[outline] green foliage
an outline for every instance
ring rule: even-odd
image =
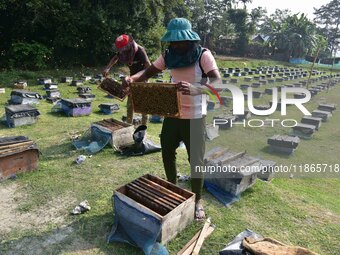
[[[249,27],[247,24],[248,13],[246,9],[230,9],[229,11],[228,9],[229,19],[230,21],[234,26],[237,37],[236,42],[237,51],[239,55],[244,56],[246,52],[248,46],[248,42],[250,34]]]
[[[50,50],[42,44],[36,42],[30,43],[20,42],[18,43],[13,43],[9,56],[9,62],[11,67],[17,67],[25,69],[42,69],[47,67],[47,63],[49,59],[51,54],[51,50]]]
[[[318,46],[317,40],[318,36],[317,34],[316,25],[312,22],[303,14],[299,15],[299,14],[290,15],[289,12],[277,11],[277,14],[267,19],[266,25],[262,27],[261,31],[264,35],[269,36],[269,43],[274,51],[274,55],[276,54],[277,59],[288,61],[290,57],[297,58],[301,58],[315,50]]]
[[[155,26],[144,32],[144,33],[139,40],[142,45],[147,46],[146,49],[148,55],[150,59],[154,60],[157,56],[158,57],[161,52],[161,43],[160,39],[163,34],[164,34],[166,30],[165,27],[160,24],[156,24]]]
[[[247,56],[259,59],[262,58],[267,55],[268,49],[267,45],[264,43],[256,42],[250,42],[248,46],[247,52]]]
[[[264,22],[264,17],[265,19],[267,11],[266,9],[261,7],[257,7],[257,8],[252,9],[248,16],[249,20],[248,22],[249,26],[250,33],[255,34],[257,27],[259,27],[259,22]]]
[[[315,43],[315,26],[303,16],[292,15],[289,10],[278,10],[269,17],[266,17],[266,10],[260,7],[254,9],[248,12],[246,6],[251,0],[236,1],[232,0],[147,0],[143,1],[129,0],[108,0],[12,0],[10,1],[0,1],[0,29],[1,41],[0,54],[1,60],[0,67],[7,67],[35,69],[43,68],[47,65],[52,67],[93,66],[106,64],[112,56],[114,38],[123,33],[132,35],[138,43],[142,44],[153,58],[160,53],[162,46],[159,40],[169,20],[176,17],[184,17],[190,19],[193,29],[201,36],[201,43],[204,47],[224,53],[232,51],[238,55],[242,56],[247,52],[249,37],[260,28],[260,33],[266,35],[272,35],[271,44],[277,48],[277,53],[283,53],[287,59],[290,55],[298,56],[315,51],[317,47]],[[316,11],[317,21],[326,27],[318,29],[318,33],[327,38],[329,49],[321,49],[321,54],[328,54],[335,50],[339,31],[339,0],[332,0],[330,4],[323,6]],[[235,9],[239,3],[243,4],[243,9]],[[39,46],[37,53],[29,48]],[[36,55],[29,59],[24,57],[30,54]],[[23,56],[15,55],[20,51],[24,52]],[[16,43],[28,44],[25,47]]]
[[[51,56],[49,66],[57,67],[104,65],[112,56],[112,50],[114,39],[122,33],[130,34],[152,54],[159,53],[161,48],[159,40],[164,29],[164,23],[175,16],[188,16],[188,11],[183,0],[175,0],[171,1],[155,0],[140,1],[130,0],[121,1],[117,0],[107,1],[79,0],[75,1],[65,0],[13,0],[9,1],[1,1],[0,10],[0,34],[5,38],[2,42],[0,55],[4,59],[0,66],[8,66],[10,58],[12,67],[23,68],[44,68],[43,62],[39,61],[34,66],[25,59],[22,63],[11,55],[18,49],[13,49],[13,45],[18,42],[27,43],[36,42],[48,49]]]
[[[318,9],[314,8],[315,12],[314,13],[316,17],[314,19],[317,24],[321,25],[320,31],[327,39],[330,53],[327,57],[332,56],[332,53],[337,51],[340,44],[339,36],[340,36],[340,0],[332,0],[327,4],[322,6]]]

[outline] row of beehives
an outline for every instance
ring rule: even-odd
[[[160,88],[158,85],[150,90],[151,84],[144,85],[136,86],[136,88],[132,88],[132,93],[135,89],[138,96],[133,99],[134,109],[141,109],[140,113],[149,113],[154,114],[161,113],[173,115],[180,110],[175,108],[177,102],[169,103],[168,100],[176,98],[172,96],[172,94],[177,95],[171,85],[163,84],[162,93],[158,92],[155,88]],[[65,99],[61,101],[62,103],[61,108],[68,116],[76,116],[89,115],[91,112],[91,101],[87,98],[93,98],[92,94],[86,92],[90,91],[89,87],[81,86],[77,88],[81,96],[86,97],[83,99]],[[36,94],[38,93],[23,91],[13,91],[11,100],[21,104],[26,102],[30,103],[39,101],[40,95]],[[57,99],[59,96],[58,91],[52,90],[47,90],[48,98]],[[111,104],[102,104],[103,111],[111,112],[117,105]],[[145,92],[151,92],[158,95],[154,96],[146,95],[147,100],[144,100],[141,95]],[[160,95],[164,96],[164,88],[169,89],[169,96],[165,96],[164,100],[161,100]],[[10,112],[11,110],[23,112],[23,107],[18,107],[21,109],[8,109]],[[47,84],[50,84],[49,81],[43,81]],[[149,101],[152,100],[157,101],[153,103]],[[14,126],[16,125],[12,123],[8,125]],[[226,97],[222,97],[223,100],[227,99]],[[210,103],[212,102],[208,102],[208,110]],[[29,109],[30,111],[34,111],[34,109]],[[160,107],[164,105],[164,109]],[[30,118],[30,120],[34,120],[34,118]],[[150,88],[147,91],[146,88]]]
[[[280,135],[275,135],[268,139],[267,143],[268,143],[270,147],[270,151],[282,153],[287,154],[291,154],[297,147],[300,141],[299,137],[300,138],[307,139],[311,139],[316,130],[319,130],[322,122],[328,121],[331,116],[333,111],[336,110],[336,105],[332,104],[319,104],[318,108],[312,112],[312,116],[306,116],[302,117],[301,122],[296,124],[292,129],[292,136]],[[218,136],[219,129],[227,129],[231,128],[233,122],[242,121],[250,117],[250,113],[248,111],[245,115],[229,116],[220,115],[213,118],[216,120],[224,120],[223,122],[217,121],[214,126],[212,123],[207,125],[206,129],[207,139],[212,140]]]
[[[336,106],[333,104],[319,104],[318,108],[312,112],[312,116],[306,116],[302,117],[301,122],[293,127],[293,131],[291,136],[281,135],[275,135],[268,139],[268,143],[270,146],[270,151],[275,152],[287,154],[289,155],[292,154],[299,144],[300,140],[299,138],[306,139],[311,139],[316,130],[319,130],[322,122],[328,121],[331,116],[333,111],[336,110]]]
[[[331,79],[323,77],[318,77],[320,78],[315,78],[310,80],[308,85],[315,84],[311,87],[308,87],[312,97],[323,91],[331,88],[340,83],[340,78],[333,78]],[[261,91],[257,90],[253,90],[252,93],[253,98],[260,98],[265,94],[269,95],[273,95],[273,88],[266,88]],[[298,83],[282,85],[283,86],[275,86],[278,92],[281,92],[282,88],[297,87],[301,87],[306,88],[307,84],[307,81],[299,81]],[[209,99],[207,103],[207,108],[209,111],[220,108],[220,103]],[[221,96],[221,101],[224,106],[230,106],[232,101],[232,97],[228,96]],[[266,110],[270,109],[272,105],[272,101],[269,101],[269,104],[265,105],[258,105],[253,107],[259,110]],[[256,88],[261,87],[261,83],[256,83],[256,85],[252,84],[252,85],[243,84],[240,86],[241,90],[246,90],[250,87]],[[293,93],[294,98],[304,98],[306,95],[303,93]],[[278,100],[276,110],[281,110],[281,100]],[[218,86],[218,90],[223,90],[223,86]],[[247,93],[244,93],[245,100],[248,97]]]
[[[271,88],[266,88],[263,90],[253,90],[252,93],[253,98],[260,98],[265,94],[272,95],[273,93],[273,88],[277,88],[277,92],[281,92],[282,88],[300,88],[302,87],[307,88],[307,84],[308,85],[308,89],[311,93],[312,96],[316,95],[317,93],[321,91],[326,87],[330,86],[330,87],[335,85],[336,84],[336,80],[325,81],[325,79],[330,79],[327,77],[328,78],[322,77],[318,77],[320,78],[314,78],[309,81],[303,80],[295,83],[276,86],[275,86]],[[250,87],[254,88],[258,88],[262,87],[263,84],[267,84],[267,80],[264,80],[257,83],[253,83],[249,85],[247,84],[241,84],[239,89],[246,90]],[[304,98],[306,94],[300,93],[295,93],[293,98]],[[309,84],[310,85],[320,82],[322,83],[320,85],[316,84],[310,88]],[[247,95],[245,95],[246,99]]]
[[[327,73],[314,70],[310,73],[310,71],[307,71],[301,68],[295,68],[295,69],[272,67],[259,67],[257,68],[242,68],[244,69],[236,68],[222,68],[220,69],[222,74],[223,74],[223,78],[236,77],[247,77],[248,75],[252,75],[256,76],[253,78],[260,77],[265,77],[270,78],[287,76],[288,77],[293,77],[297,78],[298,77],[303,78],[301,77],[306,77],[310,74],[312,76],[321,75]],[[259,75],[257,76],[254,75]]]
[[[11,105],[6,108],[6,113],[8,126],[13,127],[22,125],[35,123],[40,113],[37,109],[28,104],[37,104],[42,97],[38,93],[21,90],[14,90],[11,94],[11,98],[10,102],[13,104],[21,104],[19,105]],[[77,88],[80,98],[66,99],[60,99],[60,94],[58,90],[54,89],[46,89],[47,96],[46,99],[52,102],[59,102],[53,107],[52,111],[61,110],[68,116],[82,116],[91,114],[91,100],[95,97],[91,92],[91,87],[79,86]],[[167,109],[171,109],[170,115],[173,111],[178,112],[178,108],[168,107],[172,105],[178,106],[177,101],[173,104],[166,103],[166,100],[159,102],[157,100],[159,100],[158,96],[150,95],[142,91],[141,92],[139,87],[144,88],[142,84],[138,87],[131,89],[133,93],[137,94],[139,100],[133,100],[134,109],[140,109],[140,113],[146,111],[153,114],[153,110],[162,111],[167,114]],[[173,93],[174,86],[171,85],[171,89],[167,84],[163,84],[161,91],[159,91],[160,87],[153,87],[152,92],[157,94],[168,100],[176,97],[176,93]],[[119,110],[119,105],[111,103],[104,103],[99,105],[102,112],[106,114],[110,114]],[[100,84],[105,84],[105,81],[109,81],[112,79],[106,79]],[[169,91],[172,95],[168,96],[165,92]],[[150,102],[150,100],[156,100],[157,102]],[[147,88],[152,85],[149,82]],[[148,106],[154,105],[153,109]],[[50,85],[52,84],[48,83],[46,84]],[[144,97],[140,96],[143,94]]]
[[[90,75],[84,75],[79,79],[75,79],[72,77],[67,76],[60,79],[60,83],[68,83],[72,86],[79,86],[83,85],[84,82],[87,81],[95,83],[103,80],[103,76],[102,74],[98,74],[93,77]],[[37,80],[37,84],[40,85],[44,85],[46,89],[50,89],[55,88],[58,86],[58,81],[57,81],[52,78],[48,78],[44,77],[46,78],[38,78]],[[26,81],[19,81],[14,83],[14,88],[19,89],[26,89],[28,85]]]
[[[222,73],[234,73],[249,72],[251,71],[255,73],[256,74],[260,74],[283,73],[303,73],[308,72],[302,68],[293,68],[274,66],[259,66],[261,67],[253,68],[249,68],[245,67],[241,68],[237,67],[231,68],[222,68],[220,69]],[[311,72],[316,73],[326,73],[324,72],[319,72],[314,70]]]
[[[292,136],[288,136],[276,135],[268,139],[267,144],[268,143],[270,147],[270,151],[275,152],[291,155],[297,147],[300,141],[299,137],[300,138],[305,139],[311,139],[317,129],[318,131],[322,122],[327,122],[331,116],[332,118],[332,112],[336,110],[336,105],[334,104],[320,103],[317,108],[312,112],[312,116],[303,116],[300,122],[295,125],[292,129]],[[312,97],[313,96],[320,92],[330,89],[340,83],[340,78],[335,78],[322,83],[320,85],[313,87],[315,93],[311,93]]]
[[[306,87],[310,91],[313,96],[319,91],[317,86],[310,87],[309,85],[320,82],[324,82],[328,80],[337,80],[340,78],[340,74],[335,75],[326,75],[312,78],[308,80],[305,79],[301,80],[298,78],[295,83],[283,84],[283,82],[291,80],[289,77],[278,78],[274,80],[275,79],[267,79],[263,76],[264,77],[257,77],[259,81],[251,82],[252,78],[248,77],[245,78],[246,83],[242,83],[239,87],[243,90],[247,90],[250,87],[257,89],[262,87],[264,85],[271,84],[273,87],[271,88],[266,88],[263,90],[253,91],[253,98],[260,98],[262,95],[267,94],[272,95],[273,91],[274,85],[277,89],[279,93],[283,87]],[[216,89],[222,91],[227,88],[225,84],[230,83],[234,83],[234,84],[238,83],[238,79],[232,79],[228,81],[222,80],[223,84],[217,85]],[[298,94],[294,96],[298,98],[302,96]]]
[[[39,110],[35,107],[43,97],[39,94],[40,93],[22,90],[13,90],[11,93],[11,97],[9,101],[9,105],[5,107],[6,120],[8,127],[15,127],[25,125],[33,124],[37,121],[40,114]],[[67,99],[60,99],[60,94],[58,90],[46,90],[46,100],[53,102],[58,102],[58,105],[54,105],[54,110],[58,106],[60,111],[64,112],[68,116],[82,116],[91,114],[91,101],[93,97],[91,93],[82,93],[91,91],[91,88],[87,87],[77,87],[79,98]],[[119,110],[119,105],[114,103],[103,103],[99,105],[100,111],[106,114],[110,114]]]
[[[291,154],[295,150],[299,143],[299,138],[309,139],[313,136],[314,132],[320,128],[321,122],[325,122],[332,116],[332,112],[336,109],[336,105],[332,104],[319,104],[318,108],[312,112],[312,116],[306,116],[302,117],[301,122],[292,128],[293,132],[292,133],[293,137],[287,136],[276,135],[268,139],[268,143],[270,146],[270,150],[282,153]],[[226,120],[222,122],[217,121],[214,126],[211,124],[207,125],[207,137],[211,140],[218,136],[218,129],[230,129],[233,122],[242,121],[246,119],[250,118],[250,113],[247,109],[243,115],[223,115],[214,116],[214,120]],[[316,93],[323,91],[327,89],[331,88],[340,82],[340,79],[336,79],[323,83],[315,88],[317,91]],[[260,110],[270,109],[271,105],[270,106],[266,106],[254,107]],[[279,102],[277,109],[280,109],[280,104]]]
[[[99,82],[103,81],[105,77],[101,74],[97,74],[93,76],[91,75],[83,75],[78,79],[73,77],[67,76],[60,78],[60,83],[69,83],[70,86],[83,86],[85,81],[87,81],[93,84],[97,84]],[[37,78],[37,84],[40,85],[44,85],[46,90],[47,89],[57,89],[58,87],[58,81],[57,81],[52,78],[41,77],[43,78]],[[26,89],[28,85],[26,81],[18,81],[14,83],[14,88],[17,89]],[[114,73],[112,76],[122,78],[126,76],[118,73]],[[153,77],[154,78],[162,78],[164,73],[160,73]]]

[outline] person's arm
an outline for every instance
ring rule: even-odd
[[[137,73],[132,76],[128,77],[125,77],[122,82],[122,83],[125,88],[129,86],[131,83],[136,82],[142,82],[147,80],[151,77],[162,71],[157,68],[152,64],[147,68]]]
[[[144,69],[147,69],[150,65],[151,67],[151,63],[145,51],[144,50],[145,56]]]
[[[113,65],[115,65],[116,64],[118,60],[118,56],[116,54],[110,61],[106,67],[102,72],[103,76],[106,77],[107,77],[108,74]]]
[[[216,69],[214,70],[213,70],[207,73],[207,77],[209,78],[209,85],[212,85],[217,84],[222,82],[220,74],[218,70]]]

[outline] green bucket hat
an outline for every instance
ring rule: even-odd
[[[188,20],[184,18],[173,18],[169,23],[167,27],[167,31],[163,36],[161,39],[162,42],[183,41],[199,41],[200,39],[199,35],[196,32],[192,31],[192,26],[189,20]]]

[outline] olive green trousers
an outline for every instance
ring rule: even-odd
[[[176,157],[176,150],[182,140],[185,144],[191,168],[191,184],[192,190],[196,195],[196,201],[201,198],[203,186],[203,174],[197,173],[193,174],[196,166],[203,166],[203,162],[205,150],[205,118],[195,119],[187,119],[165,118],[163,124],[161,135],[161,142],[163,163],[167,178],[169,182],[176,184],[177,180]]]

